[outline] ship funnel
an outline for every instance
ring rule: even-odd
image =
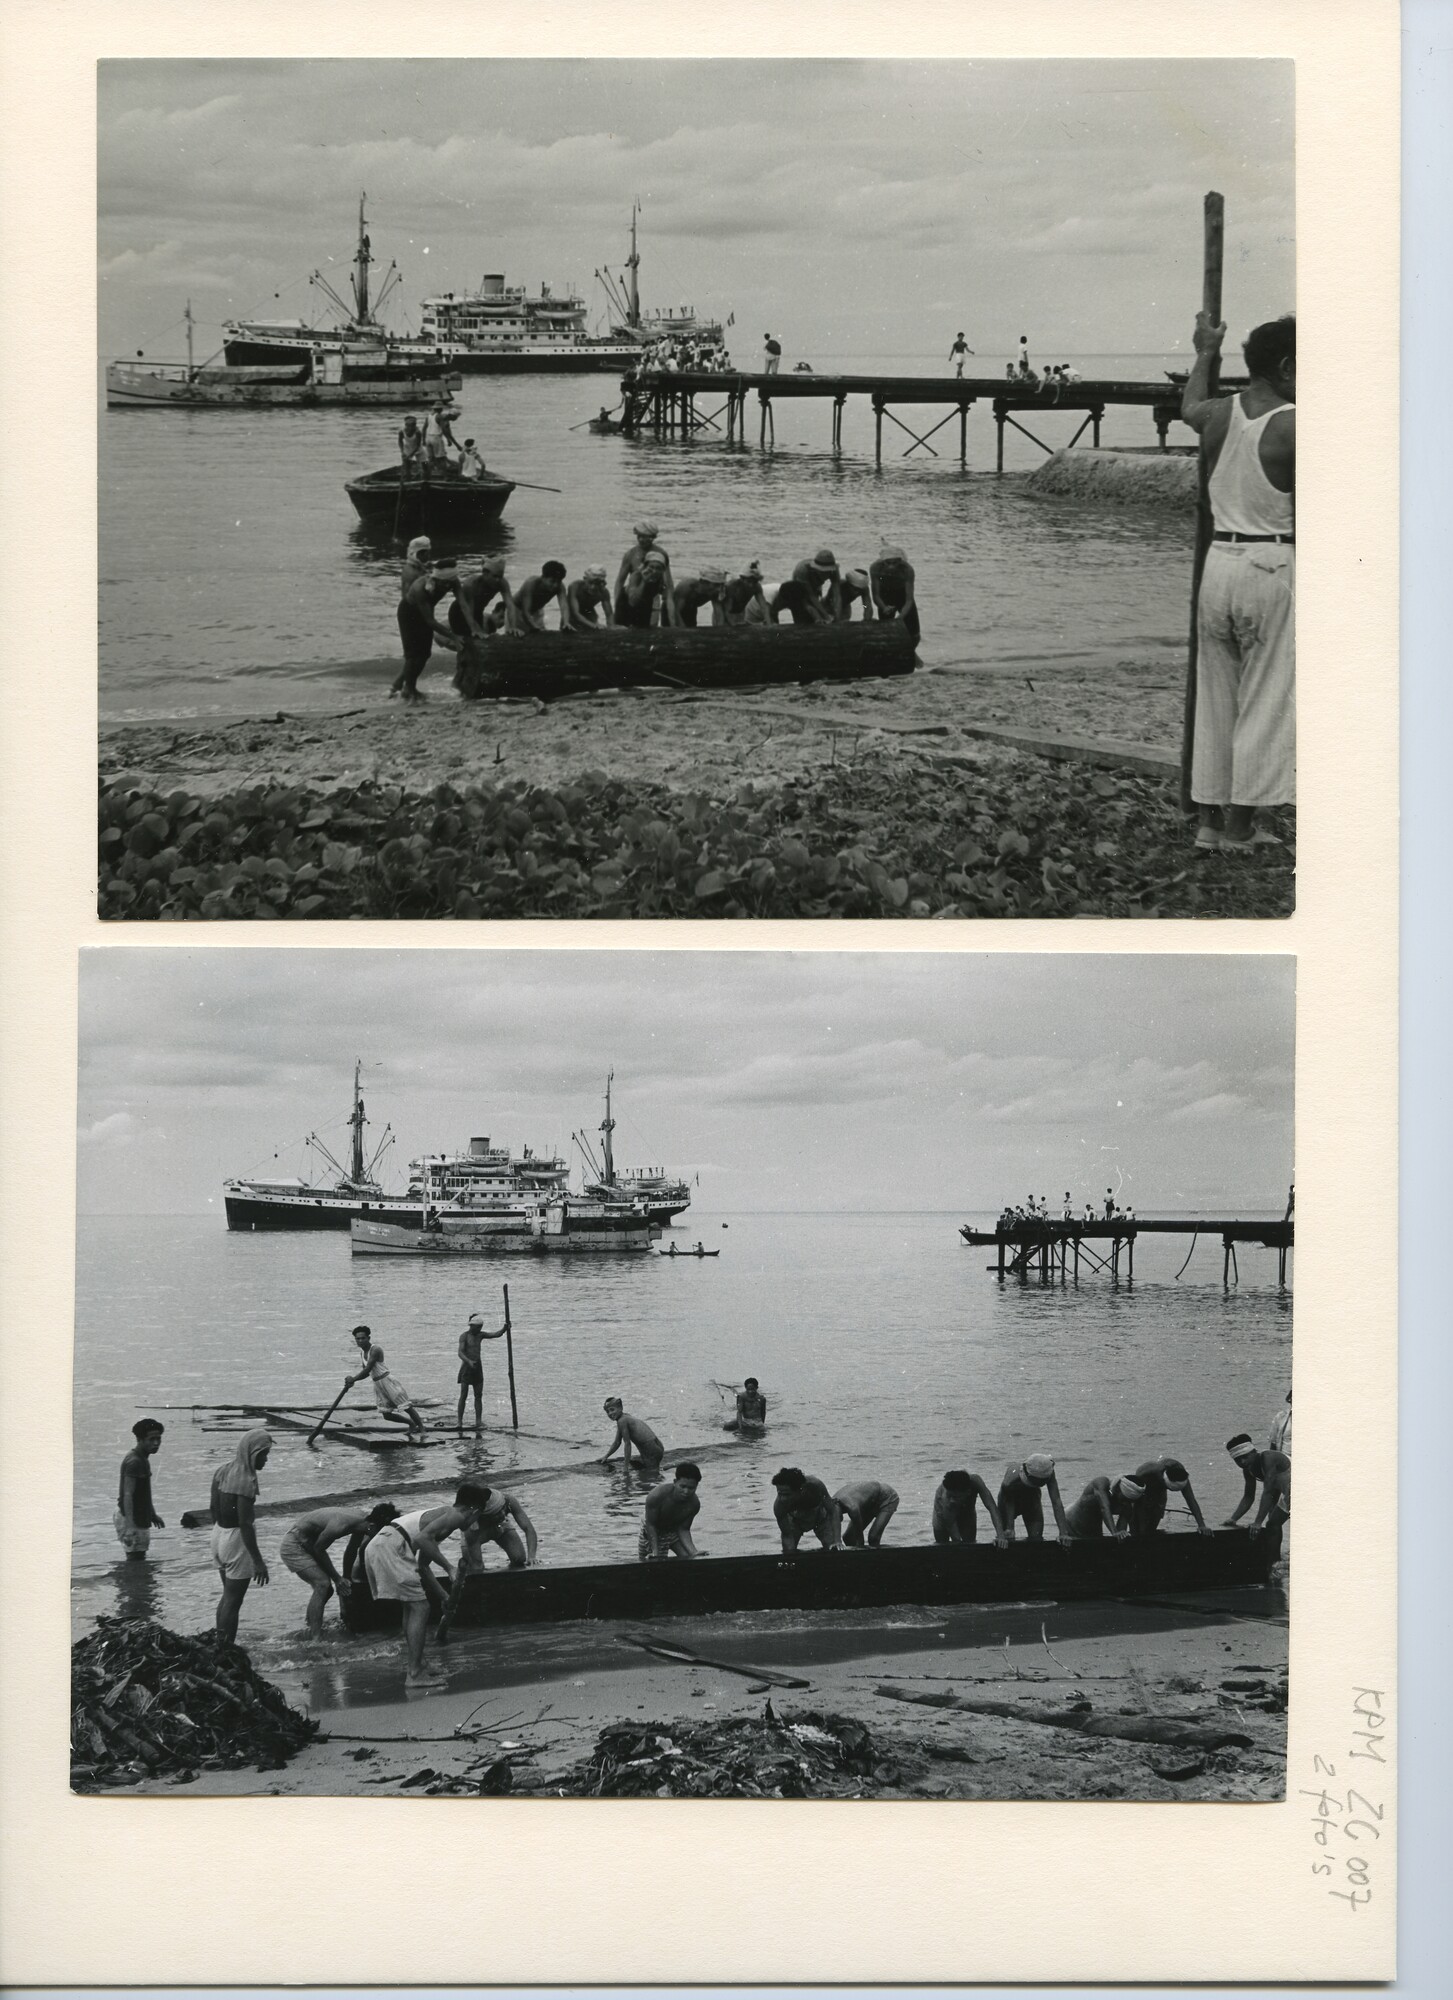
[[[474,1158],[484,1158],[488,1156],[490,1151],[490,1140],[488,1136],[470,1138],[469,1147],[470,1156]]]
[[[502,298],[505,288],[505,279],[503,274],[484,274],[481,280],[479,295],[483,298]]]

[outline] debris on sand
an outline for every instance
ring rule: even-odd
[[[601,1731],[591,1756],[562,1784],[551,1787],[570,1796],[703,1798],[857,1798],[896,1778],[864,1725],[845,1716],[809,1712],[790,1722],[739,1717],[710,1723],[673,1723],[670,1729],[618,1724]]]
[[[257,1674],[241,1648],[217,1646],[213,1634],[185,1637],[149,1620],[100,1617],[96,1630],[72,1646],[72,1789],[90,1791],[162,1776],[187,1778],[202,1770],[254,1766],[261,1770],[278,1770],[316,1735],[319,1724],[288,1705],[280,1690]]]

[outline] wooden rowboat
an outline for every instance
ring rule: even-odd
[[[406,537],[421,533],[455,535],[495,521],[501,515],[515,484],[492,474],[476,480],[432,474],[428,479],[403,479],[401,465],[394,465],[346,482],[345,490],[367,530],[389,536]]]
[[[911,674],[916,656],[912,636],[900,620],[804,626],[752,624],[726,627],[602,628],[594,632],[541,632],[518,637],[494,636],[466,646],[460,656],[460,685],[466,697],[557,696],[615,687],[722,688]]]
[[[759,1609],[795,1611],[1158,1597],[1171,1593],[1267,1584],[1280,1551],[1280,1537],[1237,1528],[1200,1534],[1166,1532],[1127,1541],[1103,1539],[1071,1543],[1016,1541],[1003,1550],[990,1543],[806,1552],[792,1554],[495,1570],[467,1576],[452,1623],[465,1626],[510,1626],[584,1619],[637,1619]],[[397,1626],[399,1605],[375,1600],[357,1585],[341,1605],[345,1622],[356,1632]]]

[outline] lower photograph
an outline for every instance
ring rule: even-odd
[[[1279,954],[230,949],[104,946],[81,953],[71,1650],[73,1791],[158,1795],[979,1800],[1276,1800],[1285,1796],[1290,1572],[1295,959]]]

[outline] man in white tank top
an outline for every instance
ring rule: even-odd
[[[1237,396],[1209,398],[1209,371],[1226,332],[1201,313],[1195,327],[1196,360],[1183,393],[1182,417],[1201,437],[1213,516],[1213,535],[1199,592],[1196,702],[1191,791],[1200,812],[1196,846],[1235,853],[1276,838],[1256,825],[1256,808],[1290,804],[1295,798],[1294,548],[1295,544],[1295,318],[1290,315],[1254,328],[1243,346],[1250,382]]]

